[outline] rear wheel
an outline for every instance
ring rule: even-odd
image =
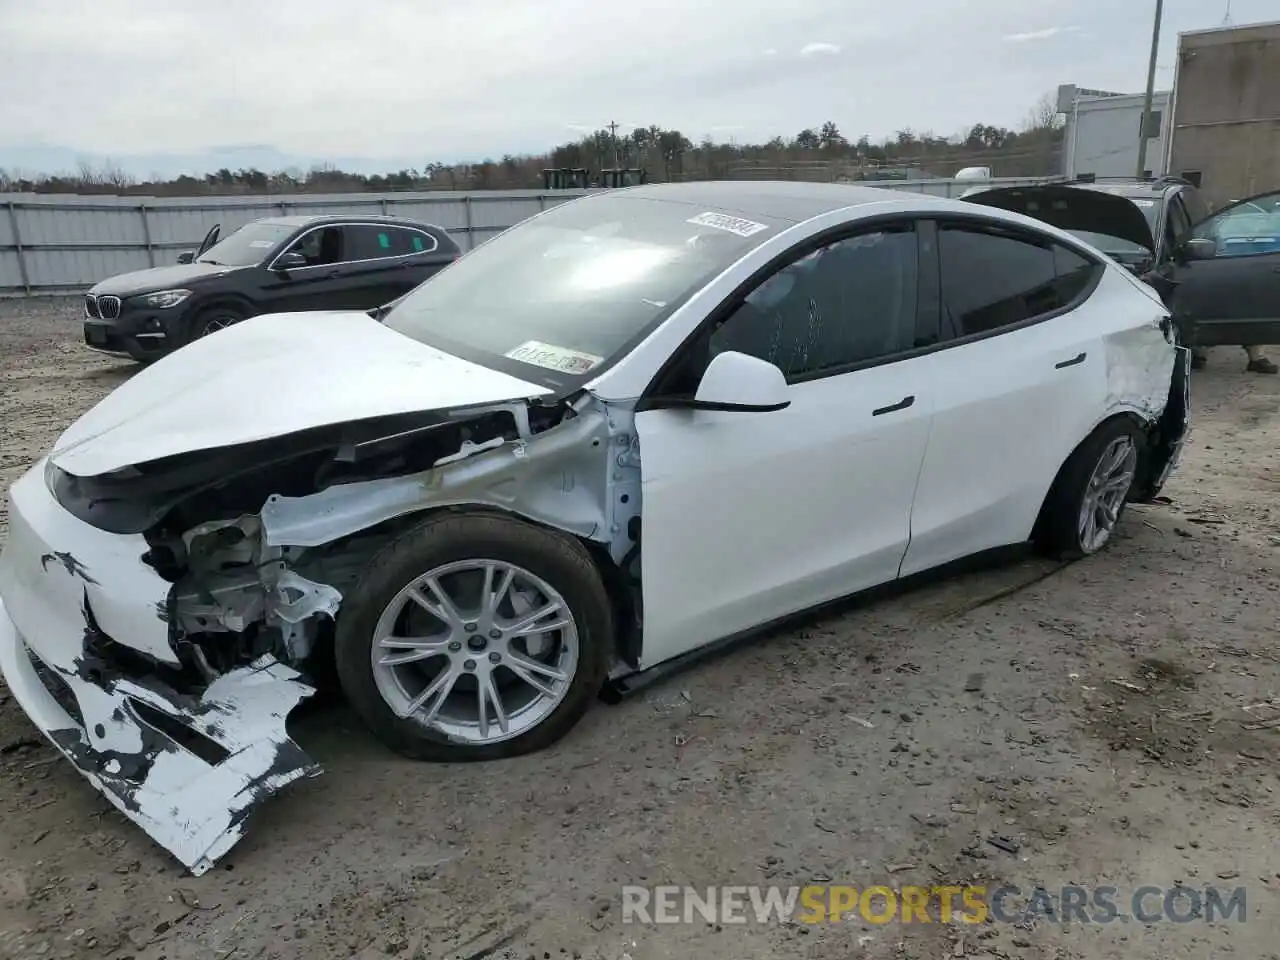
[[[1063,559],[1075,559],[1098,552],[1110,541],[1138,474],[1141,438],[1136,426],[1123,418],[1104,423],[1080,445],[1063,466],[1045,503],[1037,538],[1038,545],[1048,554]]]
[[[591,558],[578,542],[567,536],[504,517],[477,514],[434,517],[389,545],[370,564],[338,617],[334,649],[340,681],[352,705],[379,739],[397,752],[416,759],[441,762],[495,759],[529,753],[554,743],[577,722],[601,688],[612,647],[612,615],[605,589]]]

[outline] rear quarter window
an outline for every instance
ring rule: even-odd
[[[1000,331],[1070,307],[1093,284],[1104,267],[1088,257],[1052,240],[962,224],[941,224],[939,234],[944,330],[948,338],[959,338]]]

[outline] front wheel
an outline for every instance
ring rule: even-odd
[[[1138,472],[1141,440],[1137,428],[1127,420],[1119,419],[1103,424],[1076,449],[1061,470],[1044,505],[1037,542],[1044,552],[1062,559],[1075,559],[1098,552],[1109,542],[1124,508]]]
[[[339,614],[334,643],[339,680],[353,707],[376,736],[395,751],[415,759],[443,762],[496,759],[529,753],[555,743],[578,721],[598,692],[606,674],[613,640],[611,607],[599,573],[585,549],[572,537],[501,516],[456,514],[431,518],[391,543],[371,562]]]
[[[229,306],[213,306],[200,311],[191,318],[187,331],[186,342],[190,342],[203,338],[242,321],[247,317],[242,310]]]

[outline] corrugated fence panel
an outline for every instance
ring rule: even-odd
[[[0,295],[7,290],[16,290],[20,292],[24,287],[22,272],[22,265],[19,260],[17,250],[0,250]]]
[[[15,206],[18,230],[25,246],[34,247],[63,244],[74,244],[100,246],[118,243],[140,243],[144,241],[141,219],[136,207],[96,207],[90,208],[42,204],[25,207]]]
[[[280,213],[266,205],[256,205],[252,207],[230,207],[214,210],[195,210],[169,205],[148,205],[147,212],[152,241],[156,245],[186,248],[195,247],[215,224],[220,226],[221,235],[225,236],[253,220]]]
[[[404,217],[439,226],[451,231],[462,231],[465,227],[465,205],[456,201],[406,200],[394,199],[387,202],[387,215]]]
[[[24,249],[23,255],[26,266],[28,283],[34,292],[68,292],[79,293],[104,278],[118,274],[147,268],[151,265],[145,249],[131,248],[97,248],[87,247],[83,249]]]
[[[174,262],[180,251],[196,248],[212,225],[219,224],[223,237],[256,218],[285,215],[389,215],[411,218],[445,227],[466,251],[540,211],[593,191],[521,191],[507,191],[316,195],[231,196],[188,198],[106,197],[18,194],[0,195],[0,296],[47,293],[77,293],[110,275]],[[939,180],[878,182],[862,184],[942,196],[958,196],[976,183]],[[989,187],[1044,182],[1041,178],[987,180]]]
[[[490,231],[496,229],[504,229],[538,213],[542,208],[536,198],[502,199],[476,198],[471,202],[472,222],[473,227]]]

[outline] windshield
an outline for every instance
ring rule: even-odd
[[[293,234],[297,228],[293,225],[259,221],[248,224],[218,242],[198,258],[196,262],[228,266],[251,266],[262,262],[273,253],[280,243]]]
[[[613,194],[567,202],[520,224],[484,243],[414,290],[387,315],[384,324],[402,334],[457,355],[556,387],[572,383],[626,352],[713,277],[780,229],[780,223],[762,217],[744,218],[686,204]]]

